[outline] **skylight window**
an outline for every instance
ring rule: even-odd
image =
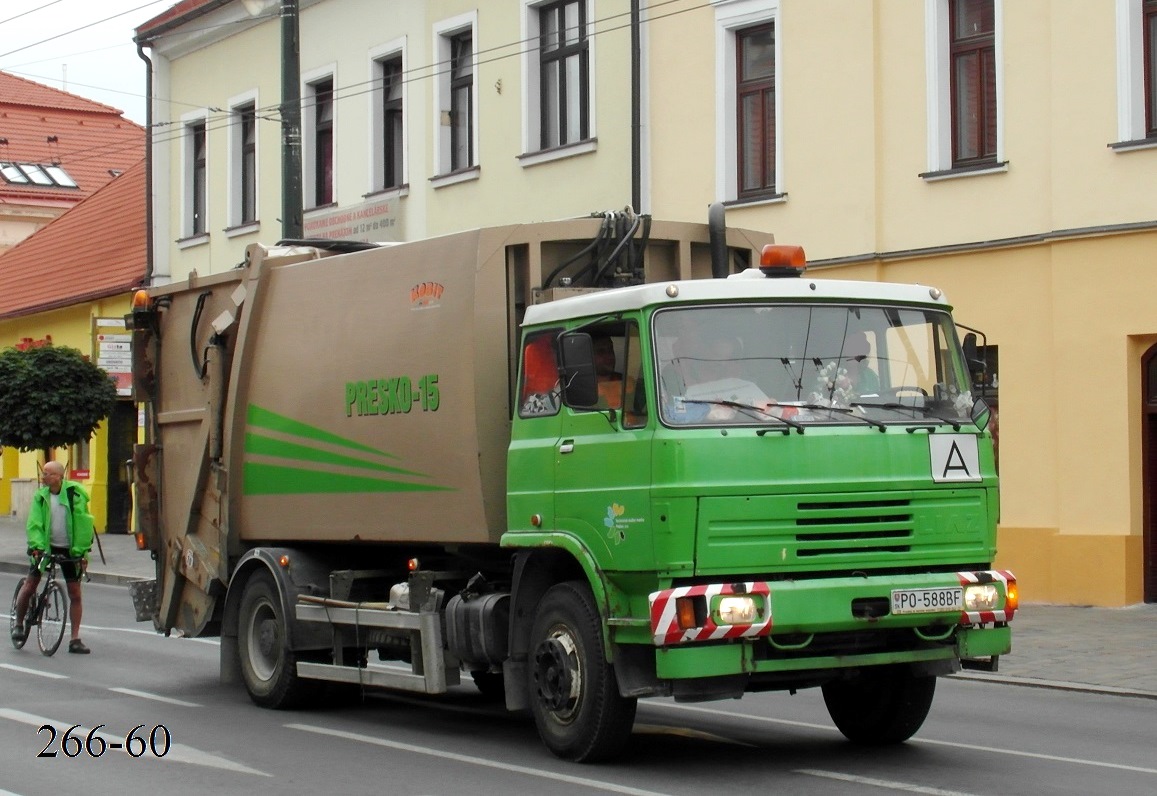
[[[30,163],[0,162],[0,176],[10,185],[35,185],[47,187],[77,188],[78,184],[64,169],[57,165],[46,165]]]

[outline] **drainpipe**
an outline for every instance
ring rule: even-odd
[[[299,239],[303,238],[302,153],[299,47],[299,0],[282,0],[280,5],[282,45],[282,100],[281,107],[282,129],[282,239]]]
[[[146,79],[146,150],[145,155],[146,181],[146,267],[143,283],[146,287],[150,285],[154,271],[153,180],[153,142],[152,138],[153,118],[153,64],[144,51],[143,45],[137,42],[137,55],[147,64]]]
[[[631,44],[631,153],[632,207],[636,213],[641,213],[641,63],[641,35],[640,0],[631,0],[630,9]]]

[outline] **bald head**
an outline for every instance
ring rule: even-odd
[[[43,480],[53,494],[60,492],[64,474],[64,468],[62,464],[56,461],[49,461],[43,467]]]

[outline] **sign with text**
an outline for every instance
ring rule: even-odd
[[[309,211],[303,223],[304,237],[317,238],[351,240],[367,242],[392,242],[400,240],[401,232],[398,217],[397,199],[386,201],[372,201],[328,211]]]
[[[130,397],[132,393],[132,357],[131,352],[132,334],[127,330],[124,318],[93,318],[93,346],[94,356],[97,366],[105,370],[115,382],[118,396]]]

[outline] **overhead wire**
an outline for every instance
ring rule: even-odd
[[[533,36],[476,51],[472,63],[473,68],[541,50],[540,37]],[[155,101],[172,102],[213,111],[204,117],[207,133],[222,130],[239,123],[238,113],[231,110],[155,97]],[[449,74],[451,61],[442,60],[405,70],[401,82],[407,85]],[[120,145],[82,148],[58,153],[60,158],[70,157],[72,163],[83,162],[113,152],[127,151],[138,146],[134,141]],[[331,96],[334,103],[355,98],[379,90],[380,77],[333,88]],[[166,136],[153,136],[151,145],[167,144],[187,137],[184,128],[187,124],[181,121],[165,121],[144,128],[146,133],[177,126],[182,128]],[[629,15],[629,11],[609,15],[587,23],[587,27],[592,29],[588,39],[630,28],[630,23],[609,27],[594,29],[598,25]],[[711,6],[710,0],[657,15],[650,15],[641,21],[648,24]],[[281,102],[253,108],[256,118],[261,121],[281,122],[278,113],[281,107]],[[647,11],[684,1],[679,0],[660,0],[643,9]],[[515,51],[484,59],[477,59],[478,55],[503,51],[513,47],[520,47]],[[316,106],[316,100],[303,98],[301,108],[306,109]],[[200,31],[239,23],[235,22],[196,29]],[[528,42],[534,45],[522,49]],[[576,25],[564,30],[575,30]]]

